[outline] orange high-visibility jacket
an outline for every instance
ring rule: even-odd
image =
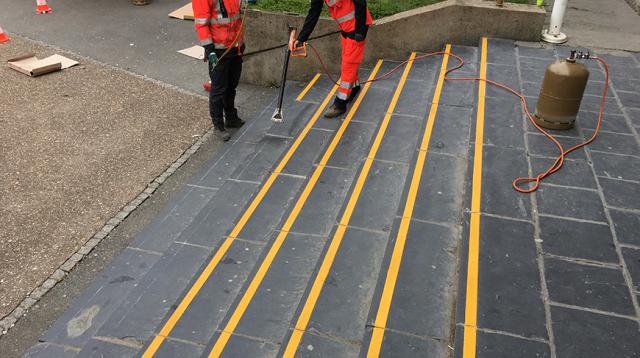
[[[332,18],[336,21],[343,32],[348,33],[355,31],[356,27],[356,12],[355,5],[353,0],[324,0],[328,7],[328,10]],[[373,20],[371,15],[368,9],[366,9],[366,25],[368,26],[372,24]]]
[[[242,5],[245,0],[193,0],[192,5],[194,13],[194,20],[196,29],[200,43],[203,46],[213,43],[216,49],[225,49],[234,45],[234,40],[241,30]],[[242,43],[243,34],[240,35],[235,45],[240,46]]]

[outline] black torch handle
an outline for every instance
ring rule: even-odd
[[[279,112],[282,108],[283,99],[285,90],[286,81],[288,70],[290,56],[291,52],[288,46],[286,48],[284,65],[282,75],[280,91],[277,108]]]

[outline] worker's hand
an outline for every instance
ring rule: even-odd
[[[289,44],[289,49],[292,53],[295,49],[295,48],[299,47],[299,41],[297,41],[296,36],[296,30],[292,30],[290,35]]]
[[[202,47],[204,47],[204,62],[206,62],[208,61],[209,55],[215,51],[215,46],[212,44],[208,44]]]

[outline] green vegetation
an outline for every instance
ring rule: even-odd
[[[376,19],[419,7],[436,3],[444,0],[368,0],[367,3],[373,18]],[[308,12],[309,0],[258,0],[256,4],[250,7],[269,11],[286,12],[304,15]],[[537,0],[506,0],[506,2],[535,4]],[[325,6],[324,16],[328,16]]]
[[[376,19],[404,11],[438,2],[443,0],[368,0],[368,7],[374,19]],[[307,13],[309,5],[309,0],[258,0],[256,5],[252,6],[254,8],[272,11],[289,12],[303,15]],[[325,8],[325,16],[328,16]]]

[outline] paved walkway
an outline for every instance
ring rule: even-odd
[[[571,155],[564,170],[548,180],[535,195],[520,195],[510,187],[514,177],[532,174],[551,162],[555,149],[526,122],[515,98],[498,89],[472,82],[444,81],[444,70],[456,64],[452,57],[435,57],[410,63],[392,77],[366,85],[343,122],[319,118],[336,90],[323,78],[309,84],[308,91],[290,90],[285,124],[271,125],[272,102],[187,185],[26,355],[33,357],[70,357],[183,356],[268,357],[275,356],[328,357],[382,356],[393,357],[636,357],[640,351],[640,244],[637,233],[640,228],[640,137],[640,57],[608,57],[613,78],[602,134],[596,143]],[[454,46],[452,51],[464,57],[468,64],[454,76],[485,76],[525,91],[532,109],[545,65],[568,50],[517,47],[510,41],[490,40],[478,48]],[[573,144],[591,133],[605,75],[593,61],[591,80],[576,129],[560,133],[563,144]],[[365,75],[373,77],[398,64],[382,60]]]
[[[595,48],[632,51],[640,52],[640,17],[627,2],[636,0],[570,0],[568,4],[562,30],[569,37],[568,46],[586,46]],[[554,1],[545,1],[548,14],[547,24],[550,20],[550,16]]]

